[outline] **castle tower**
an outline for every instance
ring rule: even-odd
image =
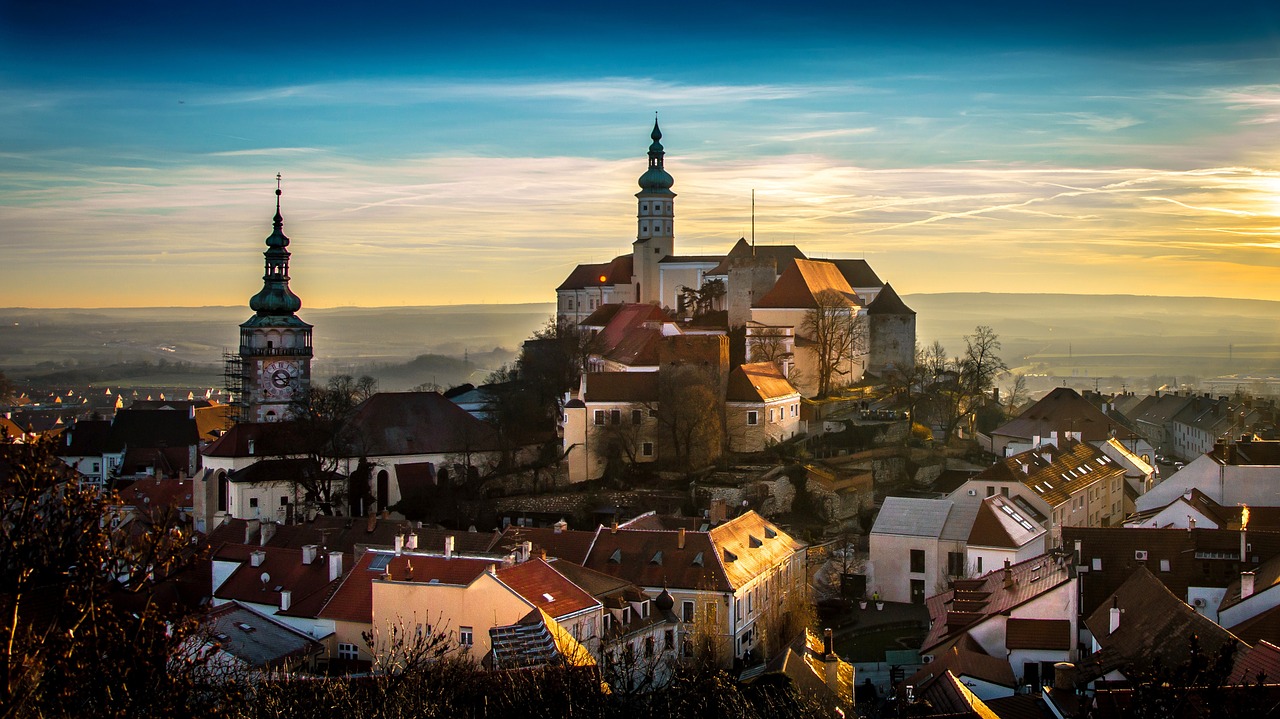
[[[641,191],[636,194],[638,201],[638,228],[637,239],[633,245],[633,282],[636,286],[636,301],[642,303],[660,303],[659,261],[674,254],[674,199],[676,195],[670,190],[675,181],[664,169],[664,148],[660,141],[662,135],[656,118],[651,137],[653,141],[648,150],[648,168],[638,181]]]
[[[312,327],[295,315],[303,303],[289,288],[289,239],[282,231],[283,222],[280,210],[280,176],[277,175],[277,203],[273,232],[266,240],[264,283],[262,289],[250,299],[249,306],[256,313],[240,326],[239,358],[241,363],[244,419],[253,422],[277,421],[287,418],[305,397],[310,385],[312,349]]]

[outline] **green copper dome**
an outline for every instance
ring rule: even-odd
[[[265,270],[263,278],[264,284],[262,289],[250,299],[249,306],[260,316],[287,316],[296,313],[302,306],[300,298],[289,289],[288,261],[291,254],[285,249],[291,241],[283,232],[283,220],[280,211],[280,199],[281,191],[278,187],[277,192],[277,209],[273,221],[273,232],[265,241],[268,248],[264,253]]]
[[[669,193],[674,181],[670,174],[666,172],[663,166],[665,153],[664,148],[660,141],[662,135],[656,118],[651,137],[653,141],[648,150],[649,166],[645,173],[639,178],[638,183],[643,191]]]

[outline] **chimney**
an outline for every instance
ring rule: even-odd
[[[1003,574],[1004,574],[1003,581],[1004,587],[1007,589],[1014,587],[1016,583],[1013,573],[1011,569],[1009,560],[1006,559]]]
[[[1252,571],[1241,572],[1241,580],[1240,595],[1241,599],[1246,599],[1254,594],[1255,586],[1255,573]]]
[[[343,567],[343,555],[339,552],[335,551],[329,553],[328,557],[329,575],[329,581],[333,581],[337,579],[342,575]]]
[[[413,581],[413,571],[412,562],[410,558],[406,563],[406,568],[405,581]]]
[[[404,535],[396,534],[394,541],[394,551],[397,556],[402,554],[404,549],[404,542],[405,540]]]
[[[1050,432],[1049,437],[1049,443],[1056,447],[1060,446],[1059,443],[1059,433],[1055,430]]]
[[[833,655],[834,654],[833,643],[833,630],[830,628],[825,628],[823,635],[823,655],[824,659]]]
[[[291,590],[285,589],[280,590],[280,611],[287,611],[291,605]]]
[[[685,548],[686,538],[686,531],[683,527],[678,529],[678,549],[682,550]]]
[[[523,541],[520,546],[520,562],[525,562],[529,560],[532,555],[532,541]]]
[[[406,534],[405,545],[406,550],[416,550],[418,547],[418,535],[415,533]]]
[[[263,563],[265,559],[266,553],[260,550],[256,550],[250,553],[250,563],[251,567],[260,567]]]
[[[1195,529],[1196,521],[1194,517],[1190,515],[1187,515],[1188,523],[1188,531]]]
[[[444,550],[444,558],[447,560],[452,558],[455,547],[455,538],[452,534],[445,537]]]
[[[188,418],[194,420],[196,413],[194,404],[190,405],[189,404]]]
[[[302,546],[302,563],[305,565],[310,565],[314,563],[317,557],[318,551],[318,545],[311,544]]]
[[[834,651],[832,632],[831,628],[825,628],[824,633],[824,653],[823,657],[824,669],[824,681],[828,688],[838,696],[847,699],[844,695],[848,692],[842,689],[839,679],[839,669],[840,659]]]
[[[1041,446],[1042,440],[1041,435],[1035,434],[1037,435],[1033,435],[1032,442],[1032,447],[1037,449]]]
[[[1054,689],[1058,691],[1069,692],[1074,692],[1075,686],[1076,669],[1075,665],[1069,662],[1059,662],[1054,664]]]
[[[553,529],[554,533],[558,534],[564,531],[567,527],[567,523],[563,518],[553,525]]]
[[[253,456],[255,453],[255,439],[249,439],[247,443],[247,447],[248,455]]]
[[[245,539],[244,544],[252,544],[256,541],[260,528],[261,523],[260,520],[255,518],[246,521],[245,530]]]
[[[260,546],[266,546],[273,539],[276,532],[277,526],[275,522],[264,522],[261,526],[261,533]]]
[[[618,523],[615,518],[611,525],[611,534],[616,534],[618,530]]]
[[[1122,611],[1118,606],[1118,602],[1113,598],[1113,604],[1109,611],[1109,635],[1114,634],[1119,628]]]

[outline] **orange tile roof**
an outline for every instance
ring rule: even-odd
[[[735,589],[748,583],[768,569],[786,560],[797,552],[802,551],[806,545],[779,529],[754,511],[750,511],[710,530],[710,536],[719,551],[727,578]]]
[[[816,296],[826,290],[834,291],[853,305],[858,306],[858,298],[837,267],[829,262],[797,259],[785,269],[772,289],[753,306],[761,308],[802,308],[809,309],[817,307]]]
[[[750,402],[766,402],[799,394],[797,389],[788,381],[776,364],[769,361],[740,365],[730,373],[726,397],[729,401]]]

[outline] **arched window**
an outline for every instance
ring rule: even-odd
[[[384,469],[377,474],[377,502],[379,510],[387,509],[389,504],[389,473]]]
[[[228,511],[229,505],[229,497],[230,493],[229,482],[225,471],[219,470],[215,476],[215,480],[217,483],[217,510],[223,512]]]

